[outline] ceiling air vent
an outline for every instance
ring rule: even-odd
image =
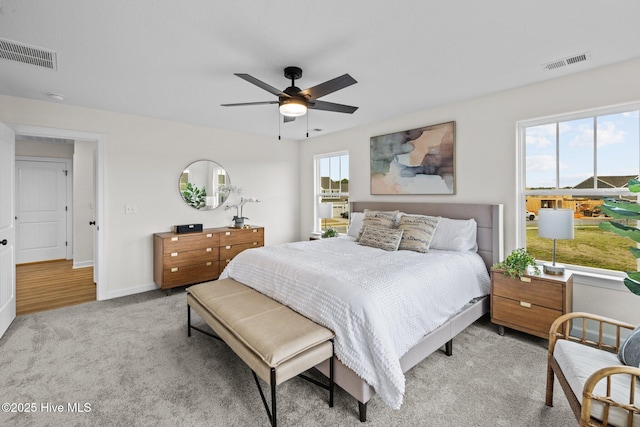
[[[581,62],[586,61],[591,58],[591,52],[585,52],[580,54],[569,57],[557,60],[544,64],[542,64],[542,68],[546,70],[552,70],[569,65]]]
[[[4,39],[0,39],[0,58],[22,63],[33,65],[50,69],[57,70],[57,53],[54,51]]]

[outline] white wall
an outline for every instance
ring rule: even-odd
[[[265,226],[265,244],[275,244],[296,240],[298,232],[298,143],[289,141],[174,122],[0,95],[0,122],[99,133],[104,134],[106,139],[106,166],[105,179],[106,229],[101,229],[105,236],[106,283],[101,283],[106,298],[129,294],[155,288],[152,276],[152,234],[169,230],[175,224],[202,223],[206,227],[228,226],[234,213],[223,208],[202,212],[187,206],[178,193],[178,180],[183,169],[191,162],[201,159],[214,160],[227,169],[232,183],[245,189],[245,194],[259,198],[262,203],[246,205],[244,213],[251,219],[247,223]],[[125,214],[125,205],[133,205],[138,210],[136,214]]]
[[[314,197],[311,191],[313,187],[313,155],[349,149],[350,157],[350,199],[364,200],[459,203],[491,203],[504,205],[505,233],[505,249],[507,253],[519,246],[516,240],[516,125],[518,121],[606,106],[626,103],[640,100],[640,85],[637,80],[640,73],[640,60],[634,60],[478,98],[467,101],[431,109],[410,115],[334,134],[314,138],[300,147],[301,176],[300,181],[300,235],[307,235],[313,228]],[[369,139],[373,136],[445,122],[456,121],[456,194],[451,196],[371,196],[369,186]],[[636,324],[640,323],[640,298],[633,295],[620,285],[614,290],[586,286],[576,280],[574,292],[574,310],[608,314]]]

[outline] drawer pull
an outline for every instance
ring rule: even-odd
[[[229,263],[231,260],[232,259],[226,259],[226,263]]]
[[[207,266],[211,266],[212,264],[212,262],[207,262],[206,264]]]
[[[178,270],[178,268],[176,267],[172,268],[171,269],[172,274],[173,272],[177,272]]]
[[[257,231],[257,229],[252,230],[253,233],[256,233]]]
[[[527,308],[531,308],[531,303],[526,302],[522,301],[520,301],[520,306]]]
[[[228,236],[231,235],[231,232],[228,231],[224,234]]]
[[[227,250],[231,249],[231,246],[226,246],[225,249]]]
[[[211,238],[212,237],[212,233],[208,233],[206,236],[207,238]]]
[[[254,246],[258,244],[258,242],[253,242],[253,244]]]
[[[172,254],[171,252],[171,257],[176,257],[178,256],[178,252],[173,252]]]
[[[171,240],[172,241],[174,242],[179,240],[179,238],[177,237],[172,237]]]
[[[520,276],[520,280],[523,282],[529,283],[531,282],[531,278],[530,277],[526,277],[522,276],[521,278]]]
[[[206,252],[211,252],[212,250],[212,248],[206,248]]]

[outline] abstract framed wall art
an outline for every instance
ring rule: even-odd
[[[370,137],[370,159],[371,195],[410,194],[417,194],[424,195],[441,194],[450,195],[455,194],[455,121],[443,123],[384,135]]]

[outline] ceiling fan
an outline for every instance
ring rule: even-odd
[[[269,92],[274,95],[278,96],[278,100],[271,101],[225,104],[220,104],[225,107],[236,106],[258,105],[271,104],[278,104],[280,113],[284,116],[284,122],[289,122],[294,121],[296,117],[302,116],[306,114],[308,109],[312,109],[352,114],[359,108],[352,106],[317,100],[319,98],[349,86],[358,82],[348,74],[343,75],[304,90],[301,90],[295,86],[295,80],[301,78],[302,74],[302,68],[291,66],[284,69],[284,76],[291,81],[291,86],[282,91],[248,74],[239,73],[235,73],[235,75]]]

